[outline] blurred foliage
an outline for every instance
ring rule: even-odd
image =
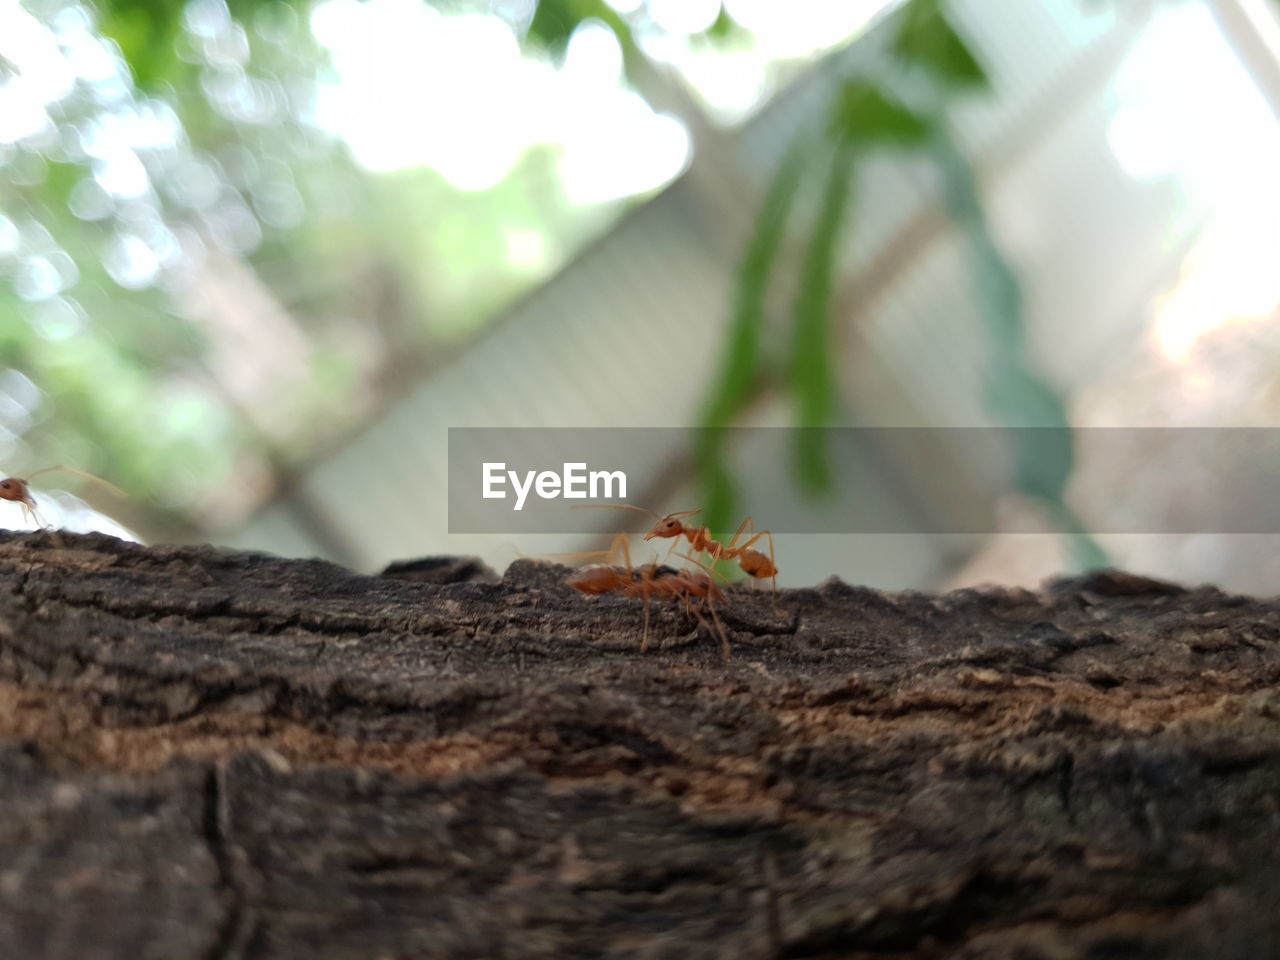
[[[903,11],[900,26],[895,35],[892,49],[902,63],[917,67],[931,75],[947,94],[987,89],[989,83],[985,70],[946,17],[942,0],[910,0]]]
[[[574,32],[587,22],[598,22],[608,27],[618,39],[628,74],[632,80],[642,80],[646,74],[644,56],[640,50],[634,31],[625,18],[604,0],[538,0],[526,34],[527,40],[558,56],[562,56]],[[705,37],[714,42],[722,43],[732,38],[736,31],[736,24],[722,4],[718,15],[704,33]]]
[[[1066,488],[1076,463],[1068,412],[1063,398],[1047,381],[1028,367],[1024,299],[1018,277],[995,243],[979,198],[973,172],[949,135],[944,122],[934,123],[928,149],[941,175],[945,204],[970,246],[990,347],[985,403],[999,424],[1010,428],[1015,489],[1046,504],[1055,521],[1065,521],[1077,565],[1084,569],[1107,565],[1107,555],[1095,539],[1085,531],[1066,502]]]
[[[112,0],[100,5],[100,27],[102,34],[117,43],[139,87],[145,90],[157,90],[172,82],[177,72],[186,72],[186,66],[177,53],[182,36],[181,21],[182,6],[162,0]]]
[[[990,89],[985,69],[947,17],[943,0],[909,0],[893,14],[890,60],[876,76],[849,76],[832,102],[822,139],[816,148],[791,149],[778,168],[737,276],[733,314],[719,374],[705,405],[697,458],[705,489],[706,521],[714,530],[729,530],[738,509],[722,429],[740,415],[758,392],[775,385],[792,396],[797,427],[794,463],[800,486],[817,495],[833,490],[826,430],[838,413],[832,356],[838,355],[830,322],[843,233],[852,214],[852,186],[861,162],[881,150],[907,151],[930,161],[939,173],[945,205],[973,251],[974,273],[987,325],[990,357],[986,380],[986,406],[998,424],[1011,427],[1015,490],[1039,500],[1072,534],[1076,560],[1082,566],[1104,566],[1107,555],[1083,529],[1065,501],[1066,484],[1074,467],[1074,450],[1064,401],[1051,385],[1029,367],[1026,348],[1026,321],[1019,281],[989,230],[972,170],[949,136],[946,115],[955,100]],[[790,356],[785,372],[771,366],[759,349],[772,280],[799,194],[796,185],[821,163],[827,164],[816,214],[809,223],[797,294],[789,316]]]
[[[833,113],[830,135],[835,142],[852,146],[875,144],[908,148],[922,146],[928,138],[929,128],[925,120],[889,96],[871,81],[860,78],[846,81],[842,88]]]
[[[818,213],[804,256],[793,314],[792,348],[787,385],[796,401],[798,426],[821,428],[831,421],[836,410],[835,374],[831,367],[831,318],[833,287],[838,274],[837,257],[841,231],[848,212],[857,147],[853,138],[841,137],[831,153]],[[803,429],[796,432],[796,468],[802,486],[815,493],[826,493],[832,486],[831,468],[826,454],[825,435],[821,430]]]
[[[334,69],[308,22],[309,5],[281,0],[97,0],[23,0],[35,21],[80,58],[80,77],[50,102],[47,126],[0,148],[0,387],[0,410],[19,411],[0,424],[0,458],[28,469],[64,461],[107,476],[162,513],[122,517],[162,536],[240,520],[296,462],[368,417],[395,377],[418,375],[436,349],[469,332],[536,277],[511,270],[503,243],[512,229],[551,238],[542,270],[550,271],[567,253],[559,243],[592,218],[568,212],[550,148],[531,148],[496,186],[466,195],[429,168],[370,176],[335,137],[312,122],[318,88]],[[847,77],[821,126],[790,145],[774,175],[740,264],[726,344],[703,412],[699,454],[711,525],[723,530],[733,510],[734,490],[723,433],[764,389],[786,391],[800,427],[826,428],[839,414],[831,325],[842,240],[856,212],[855,179],[867,157],[890,150],[930,158],[941,170],[951,212],[970,237],[991,323],[990,407],[1007,421],[1036,410],[1039,423],[1065,421],[1059,398],[1026,368],[1016,281],[991,239],[962,157],[945,151],[945,110],[954,99],[983,91],[986,73],[947,17],[943,0],[907,0],[886,25],[894,33],[883,72]],[[492,4],[529,43],[558,56],[587,21],[606,25],[618,38],[626,71],[641,92],[652,77],[630,19],[602,0],[541,0],[534,6]],[[776,361],[761,348],[773,310],[774,274],[798,236],[799,279],[787,313],[785,359]],[[1071,451],[1027,451],[1019,459],[1019,487],[1060,500]],[[801,430],[794,461],[800,483],[815,493],[830,489],[832,478],[822,429]],[[700,40],[724,44],[739,30],[723,6]],[[448,10],[480,10],[476,0],[435,0]],[[909,80],[920,75],[930,82],[925,97]],[[817,214],[803,218],[798,209],[812,201]],[[0,78],[12,71],[0,55]]]
[[[341,140],[312,121],[318,88],[333,76],[329,54],[311,33],[308,4],[266,0],[100,0],[23,0],[31,37],[49,43],[44,60],[9,63],[0,52],[0,79],[54,68],[79,72],[45,101],[49,120],[0,145],[0,280],[0,373],[0,414],[0,462],[16,473],[63,461],[109,477],[134,497],[111,510],[150,537],[188,537],[205,528],[237,524],[300,461],[361,423],[399,381],[419,375],[437,349],[470,332],[567,255],[563,245],[597,224],[601,215],[577,210],[563,195],[555,149],[534,146],[493,188],[465,193],[428,168],[373,175],[358,166]],[[544,0],[534,24],[552,47],[588,15],[626,28],[606,4]],[[512,232],[538,238],[542,267],[515,269],[504,246]],[[478,10],[477,3],[438,1],[441,8]]]
[[[11,224],[19,242],[0,266],[11,282],[0,288],[0,366],[22,372],[38,389],[28,429],[12,432],[2,456],[30,468],[62,460],[108,476],[134,494],[133,504],[119,507],[129,522],[181,528],[208,510],[226,509],[249,466],[301,448],[314,421],[341,413],[333,398],[349,375],[341,360],[343,351],[321,326],[310,331],[315,378],[294,384],[293,411],[270,436],[245,395],[232,396],[217,382],[233,361],[204,318],[188,313],[194,264],[228,265],[249,254],[284,278],[293,265],[288,250],[313,241],[327,217],[324,193],[345,160],[333,144],[298,118],[318,53],[303,23],[289,16],[253,36],[208,6],[209,21],[184,31],[182,5],[125,1],[95,10],[77,4],[35,0],[27,8],[70,59],[62,61],[80,74],[49,104],[52,126],[6,147],[0,144],[0,225]],[[63,69],[49,51],[29,72]],[[105,36],[135,60],[122,62]],[[137,511],[144,501],[154,509],[149,517]]]
[[[539,0],[527,31],[527,39],[558,56],[563,56],[572,35],[583,23],[593,20],[603,23],[617,36],[626,60],[632,65],[638,53],[634,36],[626,21],[604,0]]]
[[[735,288],[726,346],[696,441],[695,460],[699,465],[709,502],[719,504],[731,502],[733,495],[733,484],[724,447],[726,436],[724,431],[748,404],[758,384],[758,374],[762,367],[760,353],[762,334],[766,319],[766,297],[770,269],[784,240],[787,215],[800,184],[810,145],[798,138],[790,147],[770,186],[756,219],[754,233],[745,251],[739,282]]]

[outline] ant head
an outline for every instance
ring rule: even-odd
[[[26,481],[16,478],[5,478],[0,480],[0,499],[18,502],[31,507],[35,506],[34,502],[29,493]]]
[[[666,538],[679,537],[683,532],[683,523],[672,514],[659,520],[644,537],[645,541],[655,538]]]
[[[660,519],[646,535],[644,539],[678,537],[684,533],[682,518],[699,513],[701,509],[695,509],[668,514]]]

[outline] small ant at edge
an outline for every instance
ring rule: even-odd
[[[101,478],[89,473],[67,465],[59,464],[38,470],[25,479],[14,477],[0,478],[0,500],[6,500],[18,503],[23,511],[24,518],[42,528],[46,526],[39,514],[35,500],[30,491],[30,480],[42,474],[57,470],[67,471],[97,482],[121,497],[128,496],[120,488]]]

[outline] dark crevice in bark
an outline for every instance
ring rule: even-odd
[[[215,762],[208,771],[204,781],[202,821],[203,834],[217,866],[219,878],[219,893],[224,903],[225,915],[206,960],[238,960],[244,956],[242,949],[245,939],[248,913],[245,894],[238,879],[229,840],[229,817],[227,794],[222,782],[225,776],[225,767]]]

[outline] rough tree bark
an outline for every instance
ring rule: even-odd
[[[98,536],[0,535],[0,958],[153,959],[312,958],[1253,957],[1280,956],[1280,607],[1273,603],[1109,573],[1053,584],[1043,592],[1000,590],[888,595],[835,582],[780,594],[781,620],[764,594],[731,594],[722,613],[734,641],[732,660],[677,607],[654,613],[655,650],[639,654],[640,605],[624,598],[583,598],[562,585],[563,569],[521,561],[498,583],[424,581],[480,576],[468,564],[411,564],[394,576],[362,577],[328,564],[195,548],[145,548]]]

